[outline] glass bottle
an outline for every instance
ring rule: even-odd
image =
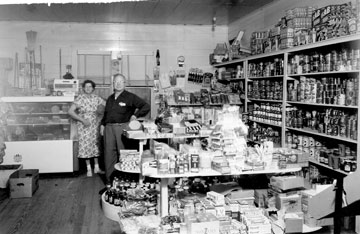
[[[106,202],[109,202],[109,197],[111,193],[111,184],[106,184],[106,191],[104,195],[104,198]]]

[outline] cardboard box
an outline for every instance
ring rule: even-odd
[[[329,224],[330,220],[319,219],[335,211],[335,196],[334,185],[330,185],[317,185],[315,189],[301,191],[301,196],[302,210],[306,216],[314,218],[314,220],[310,219],[306,220],[305,217],[305,223],[309,225],[318,226],[324,226]],[[319,220],[319,222],[317,221],[315,220]]]
[[[307,214],[308,215],[304,215],[304,224],[305,224],[310,227],[317,227],[326,226],[330,226],[334,225],[334,219],[332,217],[330,218],[317,219]]]
[[[299,176],[272,176],[270,179],[270,185],[274,186],[275,187],[284,191],[287,190],[298,188],[303,188],[304,186],[304,178]]]
[[[285,226],[285,233],[302,233],[303,229],[303,218],[301,214],[300,215],[296,213],[289,213],[284,216]]]
[[[283,209],[286,212],[284,213],[288,213],[301,212],[302,210],[301,203],[301,199],[300,195],[294,194],[295,195],[287,196],[283,196],[281,195],[277,196],[276,201],[276,208],[279,210]]]
[[[37,189],[39,185],[38,183],[39,177],[39,170],[37,169],[27,169],[25,170],[21,170],[17,171],[10,175],[9,184],[10,182],[10,196],[11,198],[15,198],[32,197],[33,194]]]

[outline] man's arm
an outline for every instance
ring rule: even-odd
[[[150,105],[141,98],[135,95],[134,96],[134,105],[137,109],[136,113],[134,113],[134,115],[136,118],[145,116],[146,115],[150,112]]]

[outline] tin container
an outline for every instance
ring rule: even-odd
[[[315,141],[315,147],[322,147],[322,143],[320,141],[316,140]]]
[[[338,144],[339,154],[339,156],[343,157],[344,155],[345,157],[345,145],[343,144]]]
[[[292,141],[291,148],[296,149],[298,144],[298,136],[294,134],[292,136]]]
[[[309,155],[310,159],[315,160],[315,151],[316,151],[315,147],[309,147]]]
[[[317,147],[315,148],[314,159],[315,161],[320,162],[320,154],[321,148]]]
[[[309,147],[315,147],[315,141],[313,137],[309,137]]]
[[[302,148],[303,146],[303,135],[298,135],[297,139],[298,143],[298,149],[300,145]]]
[[[303,141],[303,148],[308,148],[309,146],[309,137],[307,136],[303,136],[302,143]]]
[[[287,132],[286,135],[286,143],[288,148],[290,148],[292,145],[292,138],[293,140],[292,135],[290,132]]]

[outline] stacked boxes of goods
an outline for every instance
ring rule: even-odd
[[[315,10],[312,15],[313,27],[315,31],[316,35],[316,41],[320,41],[329,39],[335,37],[343,36],[355,33],[357,29],[356,28],[356,23],[357,19],[356,12],[355,8],[352,6],[351,2],[347,2],[349,3],[334,5],[330,5]]]
[[[303,215],[301,207],[301,197],[300,193],[304,186],[304,178],[295,176],[274,176],[270,178],[270,189],[275,197],[275,206],[278,211],[278,214],[284,214],[278,218],[283,218],[285,225],[285,233],[301,233],[303,230]]]
[[[282,28],[280,34],[280,47],[281,49],[292,48],[294,44],[294,29],[289,27],[284,27],[286,28]]]
[[[306,44],[310,42],[311,38],[309,37],[312,25],[312,15],[314,8],[312,7],[299,7],[295,8],[286,11],[286,17],[285,15],[286,23],[286,27],[282,28],[280,35],[281,41],[280,48],[283,49],[290,48],[297,45]]]
[[[316,189],[305,190],[301,191],[301,209],[304,215],[304,223],[309,226],[311,227],[324,226],[333,225],[333,218],[315,219],[313,216],[317,209],[325,209],[325,207],[318,207],[320,206],[316,204],[316,200],[311,199],[325,189],[326,189],[331,185],[317,185]],[[334,209],[334,207],[331,208]]]
[[[273,161],[277,162],[279,169],[298,167],[308,166],[309,156],[309,152],[305,152],[300,150],[287,148],[275,148],[274,150],[273,157]]]
[[[256,32],[253,32],[251,38],[251,44],[250,46],[251,50],[251,54],[259,54],[264,53],[263,44],[265,38],[268,38],[268,32],[266,31],[260,31]]]
[[[263,52],[266,53],[279,50],[280,46],[280,25],[277,25],[275,26],[269,30],[268,37],[263,39]]]
[[[127,171],[133,171],[137,172],[140,171],[139,164],[140,166],[140,153],[136,150],[120,150],[120,170]]]

